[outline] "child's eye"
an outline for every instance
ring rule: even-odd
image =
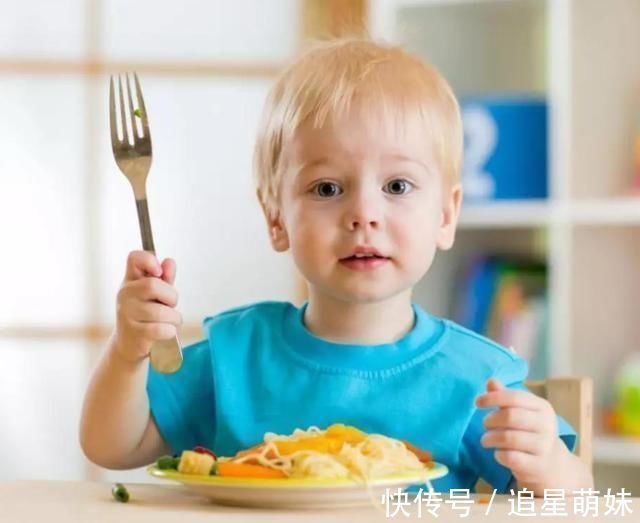
[[[400,194],[405,194],[409,192],[413,189],[413,185],[409,182],[405,180],[401,179],[395,179],[390,182],[385,186],[385,190],[391,194],[402,195]]]
[[[342,190],[337,184],[330,182],[320,182],[314,186],[312,190],[314,194],[323,198],[329,198],[341,194]]]

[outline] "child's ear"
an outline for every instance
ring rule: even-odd
[[[267,223],[269,238],[273,249],[277,252],[283,252],[289,249],[289,240],[288,235],[281,218],[279,211],[275,210],[269,211],[266,206],[259,190],[257,190],[257,196]]]
[[[462,188],[460,184],[456,184],[450,189],[447,197],[444,202],[442,212],[442,221],[437,238],[437,245],[440,250],[447,250],[452,247],[455,239],[455,233],[459,215],[462,198]]]

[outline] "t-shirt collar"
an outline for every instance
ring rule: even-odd
[[[309,302],[305,302],[300,308],[291,307],[285,317],[284,333],[290,346],[299,356],[323,366],[343,369],[366,370],[379,370],[397,366],[410,361],[436,346],[445,329],[443,321],[431,316],[416,304],[412,304],[414,315],[414,324],[411,330],[399,339],[391,343],[372,345],[338,343],[321,338],[313,334],[304,324],[304,314]]]

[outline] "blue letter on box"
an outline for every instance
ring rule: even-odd
[[[461,100],[461,106],[465,138],[462,180],[466,199],[473,200],[546,198],[548,194],[547,171],[547,103],[542,99],[518,97],[493,97],[489,98],[470,98]]]

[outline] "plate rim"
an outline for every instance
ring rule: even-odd
[[[360,483],[352,479],[286,478],[246,478],[238,477],[202,476],[182,474],[176,471],[158,469],[155,463],[147,466],[147,473],[156,478],[191,485],[220,488],[249,489],[259,488],[266,489],[292,489],[301,490],[324,489],[344,489],[366,487],[372,487],[419,484],[446,476],[449,472],[448,467],[442,463],[431,462],[434,466],[424,471],[428,474],[419,473],[414,471],[402,474],[397,474],[373,479],[367,483]]]

